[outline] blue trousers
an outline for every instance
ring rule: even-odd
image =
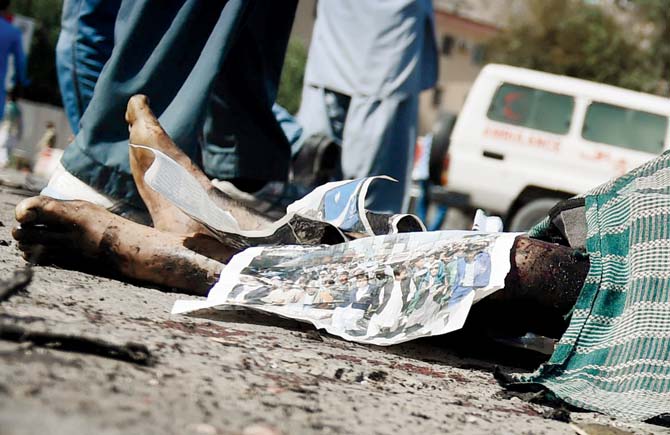
[[[436,206],[437,210],[430,223],[427,220],[430,203],[430,198],[431,180],[422,180],[418,182],[420,192],[416,202],[415,213],[424,223],[428,231],[437,231],[441,230],[448,211],[448,206],[440,204]]]
[[[103,193],[135,205],[142,205],[130,174],[128,158],[128,130],[123,117],[128,99],[137,92],[149,96],[152,109],[176,144],[212,178],[240,178],[263,181],[285,180],[290,160],[290,146],[272,111],[286,48],[297,1],[247,0],[210,1],[186,0],[122,0],[114,28],[115,39],[109,60],[105,63],[88,105],[79,122],[80,127],[73,143],[66,149],[62,162],[68,171]],[[76,58],[74,63],[86,63],[85,58]]]
[[[79,123],[82,115],[91,100],[94,88],[103,67],[111,55],[114,44],[114,27],[121,0],[65,0],[63,4],[60,33],[56,48],[56,65],[59,84],[65,111],[72,129],[75,134],[79,131]]]

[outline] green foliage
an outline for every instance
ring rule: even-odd
[[[288,45],[281,76],[277,99],[277,103],[281,105],[294,115],[299,110],[305,67],[307,56],[307,51],[303,44],[298,39],[291,39]]]
[[[16,14],[25,16],[35,20],[36,24],[28,60],[28,76],[32,84],[24,90],[23,97],[30,100],[42,102],[60,106],[62,105],[57,79],[55,61],[55,48],[60,29],[60,19],[63,0],[13,0],[11,7],[11,11]]]
[[[667,0],[620,0],[619,3],[624,9],[628,10],[633,9],[638,15],[640,19],[645,21],[651,25],[652,30],[648,38],[650,44],[650,50],[654,57],[654,61],[659,71],[661,77],[667,81],[670,77],[670,2]],[[664,94],[668,97],[668,89],[665,89]]]
[[[508,28],[491,41],[487,51],[490,61],[504,63],[564,75],[581,78],[647,92],[657,92],[662,74],[652,50],[642,48],[637,35],[618,21],[602,7],[579,0],[527,0],[528,13],[512,21]]]

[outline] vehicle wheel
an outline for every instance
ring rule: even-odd
[[[550,209],[562,199],[558,198],[550,198],[545,197],[532,200],[521,207],[513,216],[509,223],[508,231],[515,232],[527,231],[547,216]]]

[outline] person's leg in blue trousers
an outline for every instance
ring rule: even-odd
[[[110,57],[114,44],[114,23],[122,0],[64,0],[61,21],[61,30],[56,48],[56,61],[58,80],[65,111],[72,129],[75,134],[79,131],[79,122],[92,97],[95,85],[104,65]]]
[[[419,190],[419,194],[416,200],[415,211],[416,216],[423,222],[426,223],[428,213],[428,209],[430,204],[430,181],[426,179],[417,181]]]
[[[417,134],[418,95],[410,95],[403,97],[393,95],[382,99],[353,97],[348,109],[344,126],[342,149],[342,170],[345,178],[357,178],[369,176],[386,175],[394,177],[398,182],[376,181],[371,185],[366,198],[366,207],[373,211],[391,213],[405,213],[409,202],[409,191],[411,180],[411,169],[414,146]]]
[[[272,110],[276,120],[279,124],[288,140],[291,146],[291,153],[292,157],[296,156],[300,150],[304,141],[303,129],[297,120],[295,116],[288,112],[288,110],[276,103],[275,103]]]
[[[224,60],[222,72],[215,84],[204,129],[204,145],[202,155],[203,167],[209,176],[224,179],[238,179],[238,184],[256,190],[269,180],[282,180],[286,178],[291,147],[256,147],[249,144],[269,144],[275,142],[277,137],[283,137],[282,145],[289,145],[272,109],[275,101],[294,14],[287,14],[288,10],[294,11],[296,2],[289,2],[268,0],[260,2],[254,13],[250,14],[244,26],[240,28],[237,40]],[[272,168],[272,161],[277,161],[279,172]],[[269,163],[265,168],[257,163],[262,160]]]
[[[139,92],[149,96],[153,110],[168,133],[193,161],[200,162],[209,158],[213,148],[231,163],[226,169],[210,176],[246,177],[263,181],[286,178],[291,150],[271,111],[296,2],[287,2],[230,0],[226,2],[176,1],[124,0],[119,11],[115,32],[116,37],[114,50],[103,70],[89,106],[81,119],[81,129],[65,153],[62,163],[68,171],[98,190],[114,198],[140,205],[128,164],[128,135],[124,114],[128,99]],[[204,130],[208,145],[206,150],[201,149],[204,121],[209,112],[216,120],[231,114],[245,121],[239,128],[229,122],[225,134],[211,135],[211,125]],[[216,86],[216,99],[211,98]],[[253,59],[264,54],[267,58]],[[261,29],[254,29],[259,25],[266,25]]]
[[[437,207],[433,218],[429,225],[427,225],[427,231],[437,231],[441,230],[447,215],[448,209],[447,205],[440,204],[435,207]]]
[[[61,29],[56,49],[56,61],[59,85],[65,110],[72,129],[75,134],[79,131],[79,122],[92,97],[94,88],[104,65],[110,57],[114,44],[114,27],[121,0],[64,0],[61,22]],[[272,111],[292,146],[292,156],[300,150],[302,129],[293,116],[276,103]]]

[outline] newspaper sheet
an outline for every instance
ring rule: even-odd
[[[350,238],[425,229],[419,219],[411,215],[377,215],[367,212],[364,207],[366,192],[373,181],[390,182],[391,177],[373,177],[329,183],[319,187],[301,199],[288,206],[286,216],[260,229],[245,230],[228,211],[222,210],[210,197],[207,192],[187,170],[162,152],[145,146],[130,144],[131,146],[147,150],[154,154],[154,161],[143,177],[146,183],[188,215],[204,225],[217,237],[230,246],[242,248],[264,244],[297,244],[340,243]]]
[[[403,232],[408,231],[425,231],[423,224],[411,215],[386,215],[371,213],[364,208],[366,192],[373,181],[390,177],[375,177],[324,184],[289,206],[285,216],[261,229],[247,230],[227,211],[220,208],[205,189],[188,171],[162,152],[143,146],[130,144],[153,153],[154,159],[144,178],[147,184],[187,214],[204,225],[226,245],[246,249],[231,259],[205,301],[177,301],[172,313],[188,313],[204,308],[237,309],[255,309],[307,322],[348,340],[381,345],[389,345],[425,336],[442,334],[462,328],[472,303],[501,288],[509,268],[509,252],[517,234],[453,231],[431,232]],[[496,220],[478,214],[478,227],[490,230],[499,226]]]
[[[517,233],[486,233],[469,231],[441,231],[418,233],[403,233],[364,238],[332,246],[279,246],[250,248],[235,256],[224,269],[218,282],[210,292],[206,301],[183,300],[175,303],[172,313],[188,313],[207,308],[228,309],[238,307],[259,310],[306,322],[350,341],[380,345],[390,345],[425,336],[442,334],[462,328],[472,303],[503,287],[510,266],[509,253]]]

